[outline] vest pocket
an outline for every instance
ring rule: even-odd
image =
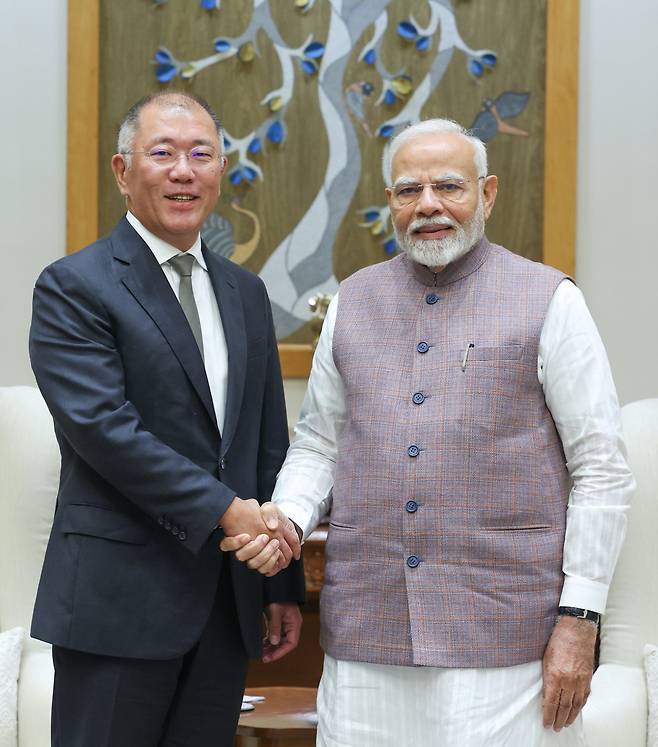
[[[356,532],[358,527],[355,526],[333,521],[330,520],[329,525],[330,527],[339,531],[345,531]]]

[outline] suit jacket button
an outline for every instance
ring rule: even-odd
[[[219,462],[219,466],[220,470],[224,470],[226,466],[226,460],[223,458],[221,458]]]
[[[407,451],[409,456],[413,458],[417,457],[419,455],[420,451],[419,447],[415,445],[410,445],[412,446],[409,446]]]
[[[406,563],[407,563],[408,567],[412,568],[416,568],[419,565],[420,561],[418,557],[414,555],[410,555],[407,559]]]
[[[413,394],[412,400],[414,404],[418,405],[422,404],[425,400],[425,396],[422,392],[417,392]]]
[[[164,527],[166,531],[170,531],[172,527],[172,525],[170,521],[169,520],[165,520],[164,525]]]
[[[414,500],[408,500],[405,505],[405,508],[408,513],[414,513],[418,510],[418,505],[416,501]]]
[[[172,534],[172,535],[177,536],[180,532],[179,526],[173,525],[170,530]]]
[[[180,541],[185,541],[187,537],[187,535],[185,531],[184,530],[180,530],[177,536]]]
[[[426,303],[430,305],[434,305],[440,298],[437,294],[433,293],[429,293],[426,297]]]
[[[422,354],[426,353],[429,349],[429,346],[427,342],[423,341],[422,341],[418,343],[416,347],[418,352]]]

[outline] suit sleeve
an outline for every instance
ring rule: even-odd
[[[34,293],[32,323],[30,333],[30,358],[35,377],[59,430],[76,454],[118,492],[154,520],[163,515],[183,517],[187,538],[183,546],[197,554],[236,494],[208,472],[172,449],[144,428],[138,412],[126,395],[122,361],[117,349],[110,316],[96,293],[73,268],[59,262],[46,269],[37,282]]]

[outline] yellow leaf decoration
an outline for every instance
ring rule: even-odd
[[[302,9],[308,4],[308,0],[295,0],[295,5],[297,8]]]
[[[255,57],[255,50],[254,46],[252,42],[247,42],[242,45],[238,51],[238,56],[241,61],[247,63],[252,61]]]
[[[275,112],[282,108],[283,103],[283,99],[280,95],[270,100],[268,105],[270,110],[273,112]]]
[[[194,65],[190,63],[184,65],[180,73],[181,78],[187,79],[191,79],[196,73],[196,69]]]
[[[370,230],[372,235],[376,236],[382,233],[383,229],[383,224],[381,220],[377,220],[371,227]]]
[[[400,96],[407,96],[413,89],[413,85],[411,81],[408,77],[398,77],[392,81],[391,85],[396,94]]]

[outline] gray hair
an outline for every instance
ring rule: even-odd
[[[474,163],[478,176],[487,176],[488,171],[487,156],[485,144],[468,130],[454,120],[436,118],[422,121],[409,126],[396,135],[390,142],[389,146],[385,148],[382,159],[382,169],[385,183],[388,187],[392,186],[392,165],[395,155],[403,145],[420,136],[427,134],[433,134],[450,133],[462,136],[472,144],[474,149]]]
[[[117,145],[117,152],[122,155],[127,167],[131,167],[131,153],[133,149],[135,137],[139,126],[139,119],[142,109],[151,104],[155,104],[161,107],[176,107],[187,109],[197,106],[206,111],[212,120],[217,132],[219,143],[219,158],[224,157],[224,137],[218,116],[205,99],[192,93],[183,91],[164,91],[146,95],[130,107],[123,119],[119,129]]]

